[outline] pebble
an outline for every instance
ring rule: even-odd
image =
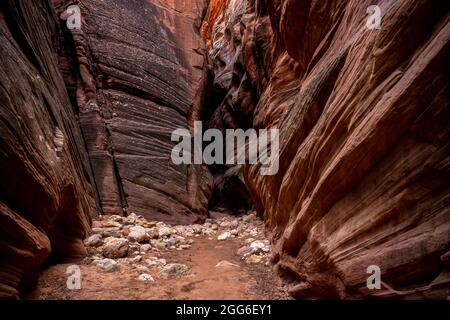
[[[253,253],[253,249],[249,246],[245,246],[238,249],[237,254],[238,256],[243,257],[244,257],[244,258]]]
[[[135,257],[128,260],[130,261],[128,262],[133,263],[138,263],[142,261],[142,255],[141,257],[140,255]]]
[[[173,230],[171,228],[167,227],[160,227],[158,230],[159,237],[163,237],[170,236],[172,234]]]
[[[170,263],[161,268],[160,273],[164,276],[168,277],[175,276],[180,276],[185,274],[189,271],[189,267],[187,265],[178,263]]]
[[[145,244],[140,247],[140,251],[144,253],[150,251],[152,248],[151,244]]]
[[[95,264],[102,269],[107,272],[114,272],[118,270],[119,268],[119,267],[118,263],[114,260],[106,258],[107,259],[94,260],[94,264]]]
[[[252,242],[250,246],[255,252],[266,252],[266,253],[270,251],[270,243],[267,241],[255,240],[257,241]]]
[[[217,239],[220,241],[224,241],[230,238],[231,237],[231,233],[230,232],[226,232],[221,234],[220,234]]]
[[[122,217],[118,215],[113,215],[109,217],[109,220],[112,221],[121,223],[123,221],[123,217]]]
[[[141,265],[137,265],[139,266],[136,266],[136,270],[140,273],[147,273],[149,272],[149,268],[145,266]]]
[[[115,258],[122,258],[128,255],[129,245],[129,244],[128,240],[121,238],[107,238],[103,247],[103,251],[102,252],[105,257],[114,259]]]
[[[89,247],[98,247],[102,245],[103,243],[102,236],[99,234],[95,234],[89,237],[89,238],[85,240],[85,245]]]
[[[248,257],[245,260],[246,263],[251,264],[258,264],[262,262],[263,257],[258,255],[252,255]]]
[[[160,240],[151,240],[150,242],[152,246],[159,250],[165,250],[167,246],[166,243]]]
[[[166,265],[167,265],[167,261],[164,259],[159,259],[155,257],[151,257],[153,258],[150,258],[145,261],[150,268],[155,267],[162,267]]]
[[[132,226],[134,227],[130,227],[128,237],[129,240],[135,242],[143,242],[145,239],[146,241],[147,234],[146,230],[144,227],[140,226]]]
[[[138,278],[139,281],[146,282],[154,282],[154,280],[152,276],[148,274],[144,273],[145,274],[141,274]]]

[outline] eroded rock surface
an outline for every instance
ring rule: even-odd
[[[392,298],[416,297],[425,298],[447,298],[450,285],[448,255],[450,249],[449,162],[449,84],[450,24],[449,4],[439,1],[378,1],[382,14],[381,29],[369,30],[366,26],[370,1],[274,1],[212,0],[202,27],[202,34],[208,47],[215,75],[214,88],[223,98],[213,104],[208,117],[212,127],[224,128],[247,127],[280,129],[280,171],[275,177],[260,176],[258,166],[246,167],[244,174],[256,207],[274,233],[277,244],[274,260],[280,272],[292,282],[291,293],[296,298],[361,298],[365,297]],[[367,268],[371,265],[378,265],[382,272],[382,290],[371,290],[366,287]]]
[[[0,298],[19,298],[19,290],[28,287],[36,277],[41,264],[48,258],[51,252],[58,257],[80,256],[86,253],[82,241],[89,230],[90,214],[95,215],[97,211],[95,199],[97,198],[87,154],[79,127],[60,72],[56,53],[59,45],[55,40],[58,24],[48,1],[7,1],[0,3],[0,282]]]
[[[203,42],[197,31],[204,4],[201,0],[183,1],[135,0],[129,1],[117,0],[100,2],[89,0],[78,1],[82,16],[82,30],[66,31],[65,38],[73,38],[71,50],[62,54],[61,63],[68,89],[80,112],[80,122],[88,149],[101,199],[104,214],[122,214],[122,209],[154,219],[175,223],[191,223],[207,216],[207,209],[212,187],[212,178],[207,169],[200,166],[176,166],[171,160],[172,149],[176,143],[171,141],[172,132],[178,129],[188,128],[190,121],[195,120],[203,104],[205,79],[205,54]],[[63,24],[67,17],[65,10],[70,1],[63,6],[61,2],[56,6]]]

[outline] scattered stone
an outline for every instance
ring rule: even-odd
[[[255,252],[259,252],[268,253],[270,250],[270,245],[269,241],[265,240],[267,241],[255,240],[257,241],[252,242],[250,246],[254,251]]]
[[[145,266],[141,265],[137,265],[139,266],[136,266],[136,270],[140,273],[147,273],[149,272],[149,268]]]
[[[146,262],[149,268],[157,267],[165,267],[163,266],[167,265],[167,261],[164,259],[159,259],[155,257],[154,257],[147,259]]]
[[[152,276],[148,274],[144,273],[145,274],[141,274],[138,278],[139,281],[146,282],[154,282],[154,280]]]
[[[237,254],[237,255],[244,258],[252,254],[253,253],[253,249],[249,246],[245,246],[238,249]]]
[[[251,264],[257,264],[261,263],[261,262],[263,258],[262,256],[256,255],[252,255],[248,257],[245,260],[246,263]]]
[[[133,263],[138,263],[142,261],[142,255],[141,257],[140,255],[135,257],[128,260],[130,261],[128,262]]]
[[[231,237],[231,233],[229,232],[224,232],[226,233],[221,233],[223,234],[219,235],[217,239],[220,241],[224,241],[230,238]]]
[[[118,270],[119,270],[119,266],[117,262],[114,260],[106,258],[107,259],[94,260],[94,263],[99,267],[103,269],[104,271],[109,272],[114,272]]]
[[[175,246],[178,242],[178,241],[175,237],[171,237],[169,238],[164,242],[169,246]]]
[[[146,240],[147,233],[145,228],[141,226],[132,226],[134,227],[130,227],[129,231],[128,238],[130,241],[139,242],[137,243],[142,242]]]
[[[140,251],[145,253],[146,252],[150,251],[152,248],[153,247],[149,244],[145,244],[140,247]]]
[[[150,242],[153,247],[161,251],[166,249],[167,247],[166,243],[160,240],[151,240]]]
[[[89,238],[85,240],[85,245],[89,247],[99,247],[103,244],[102,237],[100,234],[95,234],[89,237]]]
[[[138,217],[135,213],[131,213],[129,216],[123,219],[123,223],[126,225],[132,225],[136,223],[138,219]]]
[[[151,229],[155,227],[156,227],[157,223],[158,222],[153,222],[143,221],[141,225],[142,227]]]
[[[203,232],[203,228],[202,226],[198,224],[194,224],[193,226],[192,224],[192,230],[194,234],[201,234]]]
[[[245,242],[246,244],[250,244],[256,240],[253,238],[249,238],[245,240]]]
[[[222,221],[224,222],[220,223],[220,227],[223,228],[229,228],[231,224],[229,221]]]
[[[146,231],[146,238],[148,241],[152,239],[156,239],[159,238],[159,233],[157,228],[155,227],[151,228],[147,228]]]
[[[123,217],[118,215],[113,215],[109,217],[109,220],[112,221],[121,223],[123,221]]]
[[[122,258],[128,256],[129,244],[128,240],[121,238],[107,238],[103,247],[103,254],[105,257],[114,259],[117,258]]]
[[[139,253],[140,251],[141,245],[137,243],[132,243],[134,244],[130,244],[129,248],[129,252],[131,253],[135,253],[135,252]]]
[[[239,230],[235,229],[234,229],[230,231],[231,235],[234,236],[238,236],[239,234]]]
[[[223,261],[219,262],[216,266],[216,268],[237,268],[235,267],[239,268],[239,265],[234,264],[228,261]]]
[[[90,231],[94,234],[99,234],[103,237],[105,238],[110,237],[120,237],[121,233],[121,229],[119,228],[94,228]]]
[[[171,228],[164,226],[162,228],[161,226],[158,230],[159,237],[163,237],[170,236],[172,234],[173,230]]]
[[[168,264],[162,268],[161,268],[160,272],[163,276],[168,277],[177,276],[181,276],[187,273],[189,270],[188,266],[184,264],[174,263],[170,263],[172,264]]]
[[[122,228],[122,224],[116,221],[108,220],[110,221],[106,221],[103,225],[104,228]]]
[[[252,221],[256,216],[255,214],[249,214],[251,215],[247,215],[242,218],[242,220],[244,223],[248,223]]]

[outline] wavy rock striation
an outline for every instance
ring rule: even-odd
[[[64,36],[73,39],[71,52],[62,54],[62,67],[69,92],[80,113],[80,122],[87,145],[101,199],[104,214],[121,214],[123,208],[154,220],[160,220],[172,223],[190,223],[207,216],[208,201],[211,195],[212,178],[207,169],[200,166],[175,166],[171,160],[172,149],[176,144],[170,140],[172,132],[177,129],[188,128],[190,121],[194,121],[201,112],[205,82],[205,52],[203,42],[195,28],[204,7],[203,1],[168,1],[118,0],[101,2],[86,0],[78,2],[82,15],[82,28]],[[65,9],[71,3],[56,5],[62,21],[66,18]]]
[[[273,260],[281,274],[291,281],[291,294],[297,298],[447,298],[450,286],[449,267],[450,238],[449,173],[449,95],[450,13],[448,4],[440,1],[378,1],[382,15],[381,29],[369,30],[366,25],[370,1],[280,1],[211,0],[201,33],[207,44],[215,75],[214,86],[224,99],[211,106],[209,121],[229,127],[251,125],[256,128],[280,128],[280,172],[274,177],[260,176],[258,166],[247,167],[244,172],[255,206],[273,231],[277,249]],[[369,290],[366,285],[367,268],[372,265],[380,266],[382,285],[381,290]]]
[[[58,66],[57,52],[59,44],[55,39],[58,27],[54,12],[47,1],[13,1],[5,0],[0,3],[0,228],[0,298],[19,298],[19,291],[32,283],[41,265],[49,256],[51,252],[57,257],[71,257],[85,254],[83,240],[88,232],[91,214],[95,215],[97,211],[95,187],[93,183],[92,172],[82,136]]]

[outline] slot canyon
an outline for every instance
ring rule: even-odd
[[[22,1],[1,0],[0,9],[0,299],[420,299],[450,299],[450,1],[432,0],[45,0]],[[171,159],[174,130],[185,129],[194,134],[194,123],[201,121],[205,128],[225,134],[227,130],[276,129],[279,133],[279,167],[276,175],[261,175],[261,164],[175,164]],[[81,267],[82,290],[69,290],[66,286],[68,265]],[[371,265],[380,268],[381,286],[375,290],[367,285]],[[78,6],[81,14],[81,28],[69,29],[70,6]],[[380,27],[368,28],[371,4],[381,8]]]

